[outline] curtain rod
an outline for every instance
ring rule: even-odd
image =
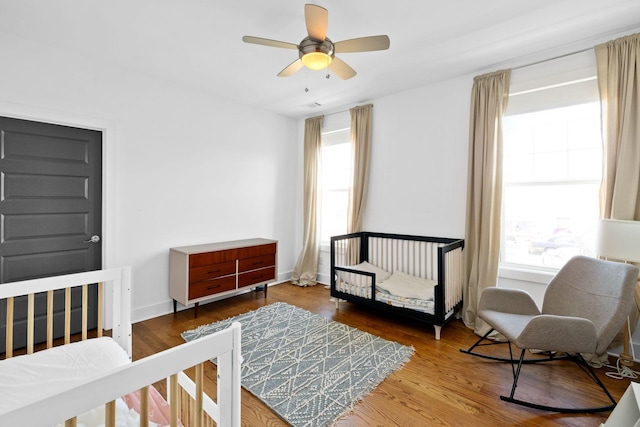
[[[511,67],[511,70],[516,70],[547,62],[582,53],[589,51],[594,49],[594,47],[590,47],[568,53],[555,56],[555,57],[545,59],[536,61],[518,66],[514,67]]]
[[[335,111],[330,113],[322,114],[325,116],[329,116],[338,114],[350,111],[353,107],[354,108],[361,106],[371,105],[371,108],[375,107],[374,106],[373,104],[364,104],[362,105],[356,105],[352,107],[337,111]]]
[[[510,68],[515,70],[554,60],[595,49],[597,45],[634,35],[636,33],[640,30],[637,24],[631,26],[622,28],[605,34],[601,34],[597,37],[593,37],[587,40],[583,40],[583,42],[592,43],[593,46],[582,49],[550,58]]]

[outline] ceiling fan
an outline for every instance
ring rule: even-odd
[[[300,57],[294,61],[277,74],[280,78],[292,75],[304,66],[313,70],[321,70],[327,67],[338,76],[343,79],[350,79],[356,75],[356,71],[343,61],[334,55],[338,53],[348,53],[385,50],[389,48],[390,42],[388,35],[370,36],[346,40],[334,43],[326,35],[328,24],[328,12],[325,8],[312,4],[305,4],[305,20],[308,35],[298,44],[251,36],[244,36],[242,40],[246,43],[250,43],[286,49],[297,49]]]

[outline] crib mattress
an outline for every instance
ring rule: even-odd
[[[430,314],[435,314],[434,299],[425,300],[414,298],[410,298],[397,296],[384,291],[376,291],[376,300],[396,307],[400,307]]]
[[[424,300],[415,298],[411,298],[401,297],[379,289],[376,285],[375,300],[396,307],[405,308],[430,314],[435,314],[435,308],[433,299]],[[368,284],[361,285],[342,281],[338,281],[336,288],[338,291],[347,293],[369,299],[371,299],[371,286]]]
[[[111,337],[102,337],[73,343],[36,352],[30,355],[18,356],[0,361],[0,414],[30,401],[42,398],[79,384],[90,378],[130,362],[127,353]]]

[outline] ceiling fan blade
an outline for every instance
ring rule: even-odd
[[[368,51],[385,50],[389,48],[390,44],[390,38],[386,35],[379,35],[377,36],[373,36],[351,39],[334,43],[335,52],[340,53],[363,52]]]
[[[292,75],[303,67],[303,65],[302,60],[298,58],[298,59],[294,61],[282,70],[277,76],[280,77],[287,77]]]
[[[305,19],[307,30],[309,37],[317,40],[324,41],[326,37],[328,22],[328,12],[325,8],[312,4],[305,4]]]
[[[264,38],[249,36],[243,36],[243,42],[280,48],[293,49],[297,50],[299,48],[296,44],[274,40]]]
[[[357,74],[355,70],[348,65],[348,64],[336,57],[334,57],[328,68],[335,73],[339,77],[344,80],[349,79],[353,77]]]

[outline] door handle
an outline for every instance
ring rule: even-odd
[[[97,243],[101,240],[100,236],[96,235],[94,235],[88,240],[83,241],[83,243]]]

